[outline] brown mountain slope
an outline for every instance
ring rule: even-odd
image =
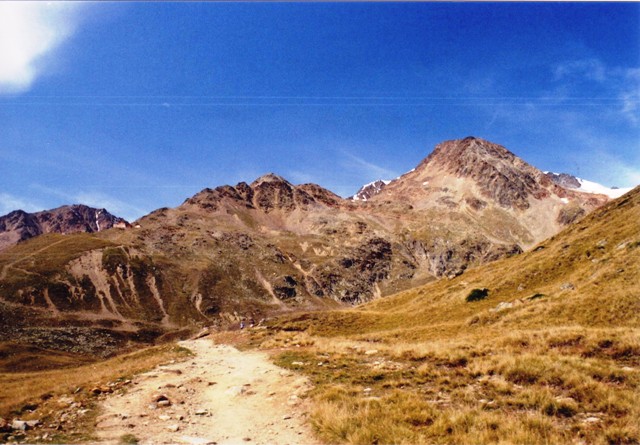
[[[640,242],[640,186],[604,206],[528,252],[469,270],[464,274],[452,279],[443,279],[365,304],[353,311],[318,314],[313,317],[322,321],[312,326],[315,333],[338,333],[370,336],[377,332],[389,341],[400,338],[429,339],[477,333],[487,329],[498,329],[502,332],[514,328],[550,328],[554,326],[625,327],[639,327],[640,321]],[[467,300],[474,289],[487,289],[486,296],[473,302]]]
[[[119,223],[125,225],[129,224],[123,219],[110,214],[106,209],[98,209],[82,205],[69,205],[50,210],[33,213],[28,213],[21,210],[17,210],[0,217],[0,251],[21,241],[46,233],[59,233],[64,234],[82,232],[92,233],[108,229]]]
[[[430,326],[430,332],[423,331],[422,335],[450,335],[454,331],[459,334],[491,327],[500,329],[523,328],[548,328],[553,326],[576,325],[596,327],[639,327],[640,321],[640,250],[640,186],[629,193],[595,211],[576,224],[540,244],[534,249],[519,256],[492,263],[469,271],[465,274],[452,280],[443,280],[362,306],[363,313],[376,312],[375,318],[383,313],[390,317],[402,317],[402,321],[398,320],[398,329],[405,325],[409,331],[418,326]],[[469,304],[466,299],[473,289],[488,289],[487,298]]]
[[[349,310],[301,314],[275,320],[267,331],[251,332],[251,343],[270,348],[295,344],[307,347],[289,348],[277,358],[277,363],[308,375],[315,383],[311,420],[327,443],[519,443],[534,444],[559,443],[632,444],[640,442],[640,281],[640,186],[601,208],[526,253],[472,269],[453,279],[446,278]]]

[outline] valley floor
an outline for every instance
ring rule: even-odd
[[[102,402],[95,434],[107,443],[144,443],[238,444],[244,442],[254,444],[317,443],[306,425],[306,405],[301,397],[309,388],[306,378],[295,375],[272,364],[264,352],[240,351],[231,346],[215,344],[209,337],[181,342],[179,344],[195,354],[190,360],[160,366],[149,372],[136,376],[126,393],[112,394]]]

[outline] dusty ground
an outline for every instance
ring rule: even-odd
[[[305,424],[307,416],[305,402],[299,397],[310,388],[306,380],[272,364],[265,353],[239,351],[231,346],[215,344],[208,337],[179,343],[196,354],[193,358],[185,362],[166,365],[136,377],[127,393],[109,396],[102,404],[102,414],[98,417],[96,431],[99,437],[109,443],[133,442],[135,437],[141,444],[158,443],[225,444],[318,444]],[[165,397],[169,402],[160,402]]]

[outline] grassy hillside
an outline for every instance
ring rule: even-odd
[[[285,347],[276,359],[281,365],[307,373],[317,386],[311,395],[316,407],[312,419],[322,439],[335,443],[640,443],[640,287],[640,189],[636,189],[524,254],[474,269],[452,280],[445,279],[364,305],[356,310],[303,314],[275,320],[268,330],[254,331],[250,341],[264,348]]]

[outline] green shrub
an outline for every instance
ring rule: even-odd
[[[475,289],[474,289],[467,295],[466,300],[468,302],[479,301],[485,299],[488,295],[489,291],[486,287],[481,289],[477,288]]]

